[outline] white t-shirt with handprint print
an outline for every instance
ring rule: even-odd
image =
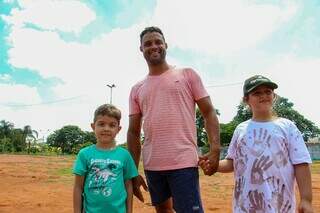
[[[311,163],[311,158],[300,132],[293,122],[284,118],[278,118],[269,122],[256,122],[252,120],[245,121],[237,126],[228,150],[227,159],[233,159],[235,183],[233,206],[234,212],[279,212],[284,213],[291,212],[295,212],[295,200],[294,185],[295,181],[293,165],[303,163]]]

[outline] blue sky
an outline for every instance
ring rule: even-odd
[[[216,108],[221,112],[220,121],[227,122],[232,119],[241,98],[242,82],[253,74],[262,74],[268,76],[279,84],[278,94],[287,98],[294,103],[294,107],[307,118],[320,125],[320,116],[317,105],[317,98],[312,94],[319,90],[318,83],[320,60],[320,2],[316,0],[303,1],[287,0],[232,0],[218,1],[202,0],[196,1],[168,0],[128,0],[54,1],[48,0],[34,1],[4,0],[0,3],[0,118],[13,122],[18,128],[28,124],[43,134],[47,134],[65,125],[72,124],[80,126],[83,130],[89,130],[93,111],[99,105],[110,100],[110,89],[105,85],[114,83],[113,93],[113,102],[123,110],[123,128],[118,141],[124,141],[128,120],[128,96],[132,85],[147,74],[147,68],[139,48],[139,34],[144,27],[152,25],[159,26],[163,31],[169,46],[167,56],[169,63],[180,67],[192,67],[200,74]]]

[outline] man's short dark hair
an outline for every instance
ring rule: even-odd
[[[142,43],[143,36],[148,33],[155,32],[156,32],[162,35],[164,42],[165,40],[164,36],[163,34],[160,28],[159,28],[155,26],[149,26],[151,27],[146,27],[140,34],[140,43]]]

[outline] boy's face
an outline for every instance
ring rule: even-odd
[[[95,123],[92,123],[91,126],[94,132],[97,139],[98,143],[104,143],[104,144],[108,143],[112,143],[114,140],[119,131],[120,131],[121,127],[118,122],[117,119],[114,118],[106,115],[98,115]]]

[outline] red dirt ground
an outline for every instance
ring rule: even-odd
[[[0,154],[0,213],[16,213],[20,212],[29,213],[51,213],[55,212],[64,213],[68,213],[72,212],[72,197],[73,177],[71,174],[71,170],[74,158],[69,156],[64,157],[50,156],[40,156],[12,155]],[[202,197],[205,212],[231,212],[231,201],[233,185],[232,174],[218,174],[211,177],[201,175],[200,178]],[[313,198],[314,198],[313,204],[315,212],[320,212],[320,162],[313,164],[312,169]],[[146,202],[142,203],[134,198],[134,213],[150,213],[155,212],[151,206],[149,196],[145,193]]]

